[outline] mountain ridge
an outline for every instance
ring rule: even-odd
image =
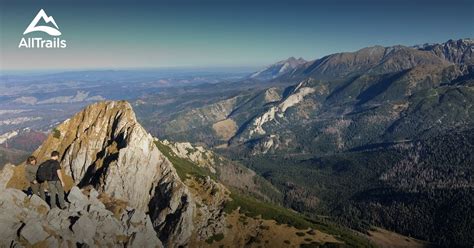
[[[468,194],[472,179],[467,170],[470,146],[468,142],[459,143],[455,154],[437,150],[433,144],[447,148],[451,141],[468,139],[474,124],[474,66],[471,62],[473,45],[470,38],[438,44],[416,47],[396,46],[387,48],[379,46],[365,48],[355,52],[329,55],[319,60],[307,62],[290,73],[264,81],[243,81],[241,88],[213,88],[214,94],[202,89],[195,95],[187,93],[186,98],[200,103],[193,106],[185,101],[175,109],[171,104],[160,110],[160,119],[146,117],[139,111],[146,123],[160,122],[160,125],[146,125],[154,132],[167,139],[190,142],[213,148],[216,152],[251,168],[274,185],[283,195],[282,205],[308,213],[335,216],[341,222],[364,232],[370,229],[370,224],[383,225],[387,228],[444,246],[470,244],[469,231],[461,226],[449,225],[457,230],[458,235],[448,232],[442,234],[429,227],[430,223],[461,223],[458,216],[435,215],[435,209],[451,199]],[[414,193],[391,182],[416,184],[411,180],[418,172],[441,184],[450,185],[433,192],[426,190]],[[402,162],[403,156],[422,156],[427,153],[439,156],[429,156],[419,165],[416,159]],[[420,224],[402,225],[422,216]],[[459,203],[459,208],[469,208],[469,199]],[[452,171],[456,177],[456,182],[445,181]],[[155,100],[143,98],[142,105],[153,104]],[[369,147],[379,147],[378,152],[364,151]],[[407,174],[402,173],[408,166],[414,170]],[[388,180],[383,180],[384,175],[396,175]],[[392,195],[400,198],[386,202]],[[470,222],[469,213],[461,212]],[[431,208],[424,204],[434,200]],[[202,94],[206,95],[205,101],[198,97]]]
[[[290,70],[283,73],[270,73],[270,71],[274,70],[291,59],[295,60],[293,56],[286,60],[280,61],[252,74],[250,78],[257,78],[260,73],[269,73],[272,75],[260,79],[275,79],[286,80],[290,78],[297,78],[305,76],[310,76],[323,79],[335,79],[350,76],[348,73],[354,74],[361,74],[370,72],[375,73],[386,73],[411,68],[418,65],[439,64],[445,63],[470,64],[474,64],[474,41],[470,38],[465,39],[451,40],[446,42],[437,44],[427,44],[411,46],[398,45],[385,47],[379,45],[368,47],[352,52],[346,52],[331,54],[315,60],[307,61],[300,61],[300,63],[293,63]],[[406,60],[403,58],[420,58],[420,61]],[[437,61],[436,57],[442,59]],[[371,71],[366,70],[371,69]]]

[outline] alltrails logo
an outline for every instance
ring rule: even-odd
[[[60,36],[61,33],[57,24],[52,16],[48,16],[42,8],[26,29],[23,34],[24,35],[28,34],[32,32],[36,32],[38,31],[46,33],[51,36]],[[21,48],[67,48],[66,40],[62,40],[62,39],[58,37],[54,37],[53,39],[44,39],[40,37],[31,37],[27,38],[23,37],[20,41],[18,47]],[[51,26],[39,26],[38,23],[41,19],[47,24],[51,23],[55,27]]]

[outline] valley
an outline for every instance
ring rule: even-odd
[[[467,210],[473,208],[472,135],[474,116],[473,40],[467,39],[450,41],[441,44],[410,47],[368,47],[352,53],[334,54],[298,65],[281,73],[278,69],[285,61],[269,66],[264,78],[247,78],[236,84],[221,85],[210,89],[203,87],[185,89],[180,100],[165,102],[166,92],[158,97],[145,98],[134,104],[139,118],[153,134],[172,140],[192,142],[214,148],[216,152],[249,167],[277,187],[283,194],[281,201],[285,206],[313,216],[329,215],[337,222],[366,233],[373,225],[386,228],[443,246],[472,244],[472,229],[474,221]],[[154,112],[152,106],[158,106]]]

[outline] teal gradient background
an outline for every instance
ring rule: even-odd
[[[443,42],[449,39],[474,37],[474,1],[457,0],[448,1],[260,1],[95,1],[1,0],[0,10],[1,58],[0,66],[2,70],[120,68],[192,67],[262,66],[291,56],[315,59],[331,53],[354,50],[373,45],[413,45],[428,42]],[[67,49],[17,49],[23,31],[42,7],[56,21],[68,45]]]

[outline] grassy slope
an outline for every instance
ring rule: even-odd
[[[372,246],[369,241],[364,238],[356,236],[354,232],[348,229],[341,227],[329,222],[324,222],[316,220],[310,219],[297,212],[269,203],[260,201],[254,198],[239,194],[232,193],[231,197],[233,201],[227,202],[227,203],[224,209],[228,214],[239,207],[241,212],[250,217],[260,217],[267,220],[274,220],[280,224],[286,224],[294,227],[298,229],[306,229],[310,228],[324,232],[333,235],[351,247],[368,247]]]

